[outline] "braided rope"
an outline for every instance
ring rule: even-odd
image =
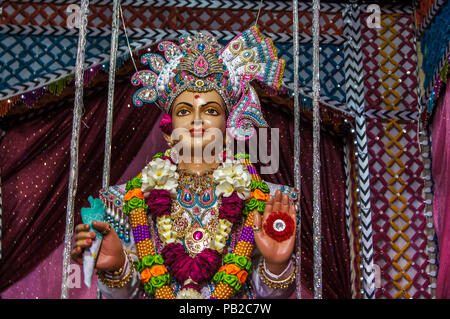
[[[349,241],[350,260],[351,287],[352,298],[355,299],[358,291],[357,284],[359,282],[358,278],[359,278],[356,274],[355,262],[357,254],[353,249],[354,245],[355,238],[352,227],[353,221],[352,206],[352,202],[353,178],[352,174],[354,171],[351,163],[349,158],[353,152],[350,148],[351,146],[347,140],[345,143],[344,152],[344,167],[346,178],[345,206],[346,226],[347,234]]]
[[[419,1],[419,5],[414,12],[417,24],[419,25],[417,30],[418,32],[417,36],[420,37],[425,30],[429,27],[432,22],[434,18],[439,12],[441,8],[446,2],[445,0],[423,0]]]

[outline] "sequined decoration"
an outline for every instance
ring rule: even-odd
[[[129,223],[129,219],[124,215],[123,210],[124,203],[123,199],[124,197],[124,193],[121,193],[118,186],[110,186],[109,188],[100,190],[100,199],[105,203],[106,209],[104,219],[105,222],[109,222],[118,234],[120,239],[126,243],[130,243],[130,233],[131,227]]]
[[[138,85],[141,84],[144,86],[154,86],[156,83],[157,78],[157,74],[151,71],[147,70],[143,70],[136,73],[132,76],[132,81],[134,85]]]
[[[70,169],[68,191],[68,198],[66,214],[66,222],[64,243],[62,280],[61,293],[61,299],[68,299],[68,280],[72,242],[74,218],[74,202],[77,188],[78,170],[78,156],[79,146],[80,126],[83,107],[83,100],[84,76],[83,68],[85,57],[86,35],[87,16],[88,10],[89,0],[81,0],[80,25],[76,64],[75,67],[75,95],[73,115],[73,122],[71,142],[71,152]]]
[[[106,125],[105,140],[105,146],[104,161],[103,172],[102,187],[105,188],[109,186],[110,177],[111,157],[112,134],[114,99],[115,76],[117,57],[118,42],[119,20],[119,10],[120,0],[114,0],[113,5],[112,27],[109,72],[108,92],[107,109]]]
[[[320,194],[320,115],[319,111],[320,89],[320,72],[319,65],[320,61],[319,50],[320,23],[319,25],[320,2],[319,0],[313,0],[313,22],[312,26],[313,30],[313,232],[313,240],[314,246],[313,250],[314,254],[314,299],[322,299],[322,267],[321,244],[321,217]]]
[[[301,191],[300,168],[300,117],[299,94],[299,43],[298,30],[299,26],[298,15],[298,0],[293,0],[293,37],[294,71],[294,184],[296,189],[298,189],[297,198],[300,198]],[[296,277],[296,298],[301,300],[301,210],[300,205],[298,205],[297,214],[296,237],[296,245],[295,258],[297,270]]]

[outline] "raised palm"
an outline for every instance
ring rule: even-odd
[[[260,252],[265,259],[267,265],[271,265],[275,269],[283,269],[287,264],[294,250],[296,225],[296,210],[294,206],[289,204],[289,198],[287,194],[283,194],[279,189],[275,194],[275,197],[271,196],[267,199],[266,207],[262,219],[259,213],[255,210],[254,226],[260,231],[255,231],[254,234],[256,244]],[[294,232],[291,237],[281,242],[274,239],[267,234],[263,226],[270,215],[275,212],[283,212],[288,214],[294,220]]]

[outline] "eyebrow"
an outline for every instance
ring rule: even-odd
[[[222,110],[223,107],[218,102],[214,101],[209,101],[199,106],[202,108],[210,104],[214,104],[218,105]],[[180,105],[186,105],[190,107],[193,107],[193,105],[187,102],[182,101],[184,102],[180,102],[174,107],[178,107]]]
[[[193,105],[189,103],[183,101],[183,102],[178,103],[176,106],[176,107],[181,104],[181,105],[184,104],[190,107],[193,107]]]
[[[218,102],[214,101],[209,101],[199,106],[202,108],[210,104],[215,104],[220,107],[221,110],[223,110],[222,104],[221,106]]]

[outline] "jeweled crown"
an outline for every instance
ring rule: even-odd
[[[214,90],[221,95],[228,109],[227,129],[233,138],[241,140],[249,139],[255,132],[254,127],[268,127],[267,123],[262,114],[259,100],[255,91],[250,82],[255,79],[276,90],[281,86],[285,63],[283,59],[278,59],[276,49],[270,39],[262,36],[256,25],[236,36],[227,46],[222,47],[212,35],[201,33],[181,37],[178,45],[169,41],[163,41],[158,46],[158,50],[163,52],[163,56],[155,53],[146,53],[141,58],[142,63],[149,66],[150,70],[143,70],[133,74],[132,81],[134,86],[143,85],[134,95],[132,100],[136,106],[156,102],[163,112],[169,113],[173,102],[177,96],[186,90],[197,92],[204,92]]]

